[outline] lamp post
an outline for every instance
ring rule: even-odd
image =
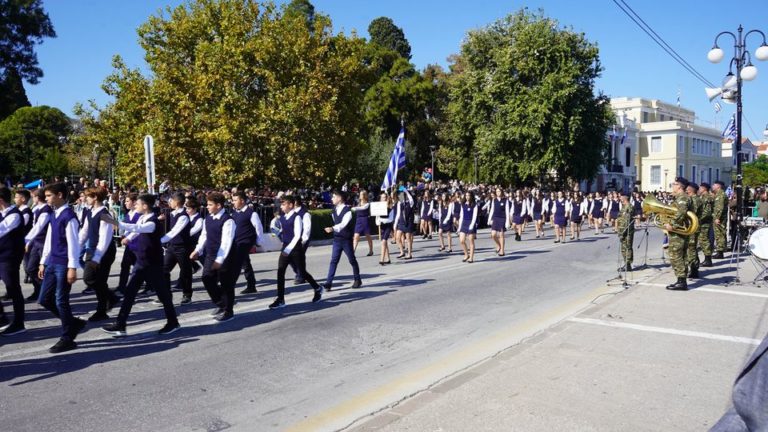
[[[474,155],[474,159],[475,165],[474,163],[475,179],[475,185],[479,184],[478,179],[478,154],[477,150],[475,150]]]
[[[743,80],[750,81],[756,78],[758,72],[756,67],[752,65],[751,56],[746,46],[746,40],[751,34],[756,33],[761,35],[763,39],[762,45],[755,50],[755,57],[760,61],[768,60],[768,46],[765,34],[759,30],[751,30],[745,33],[741,24],[735,34],[729,31],[720,32],[715,38],[714,45],[707,55],[708,60],[713,63],[719,63],[724,57],[724,52],[717,44],[719,38],[724,35],[730,35],[734,40],[734,56],[730,59],[728,80],[732,74],[732,69],[735,65],[736,72],[735,76],[736,84],[736,130],[735,151],[737,156],[736,163],[736,210],[736,224],[740,225],[743,218],[744,210],[742,180],[743,182],[742,161],[742,86]]]
[[[434,157],[436,149],[436,145],[430,145],[429,148],[430,148],[431,160],[431,170],[432,182],[434,185],[435,179],[435,162]]]
[[[664,191],[667,192],[668,186],[669,185],[667,180],[668,172],[669,170],[665,168],[664,171]]]

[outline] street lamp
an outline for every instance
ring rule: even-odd
[[[479,157],[477,150],[475,150],[474,154],[474,158],[475,166],[474,164],[475,178],[475,185],[479,184],[478,179],[478,155]]]
[[[718,63],[724,59],[724,52],[717,44],[719,37],[728,34],[734,39],[734,48],[735,54],[730,61],[729,69],[735,65],[736,71],[735,77],[736,83],[735,93],[737,109],[736,114],[736,131],[735,150],[737,157],[736,168],[737,172],[736,181],[736,224],[740,225],[744,215],[742,179],[743,180],[741,151],[742,147],[742,80],[750,81],[756,78],[758,70],[752,63],[750,54],[746,46],[746,40],[750,34],[757,33],[761,35],[763,40],[761,45],[755,52],[755,57],[762,61],[768,60],[768,46],[765,33],[759,30],[750,30],[745,35],[741,24],[737,30],[737,34],[727,31],[723,31],[716,36],[713,47],[707,54],[708,60],[713,63]],[[721,92],[722,93],[733,85],[730,81]],[[732,68],[728,74],[731,75]]]
[[[434,185],[435,179],[435,164],[434,157],[436,149],[436,145],[430,145],[429,148],[430,148],[431,158],[431,170],[432,182]]]
[[[667,179],[668,173],[669,170],[665,168],[664,171],[664,191],[667,192],[668,187],[668,183]]]

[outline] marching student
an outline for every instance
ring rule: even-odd
[[[373,242],[370,233],[369,219],[370,215],[370,205],[367,191],[361,191],[359,198],[359,206],[350,209],[355,212],[356,220],[354,230],[353,248],[355,252],[361,236],[365,235],[369,248],[369,252],[366,256],[373,256]]]
[[[31,200],[31,193],[25,189],[16,189],[14,196],[14,202],[16,207],[22,215],[23,221],[24,235],[28,234],[33,225],[33,213],[28,204]]]
[[[25,236],[25,270],[33,286],[33,292],[30,296],[26,298],[26,302],[35,302],[39,299],[40,288],[42,280],[38,276],[38,270],[46,235],[47,234],[49,218],[53,210],[45,201],[45,191],[41,188],[34,192],[33,197],[33,226],[29,233]]]
[[[619,215],[620,209],[621,204],[618,192],[612,192],[610,196],[608,213],[610,218],[609,223],[613,228],[615,233],[617,230],[617,219]]]
[[[161,237],[161,244],[166,245],[163,260],[163,282],[171,293],[171,272],[178,263],[179,269],[178,287],[182,290],[181,304],[187,304],[191,302],[192,288],[192,269],[190,257],[193,246],[190,234],[191,228],[190,217],[185,210],[185,196],[181,193],[174,193],[168,203],[171,209],[170,218],[171,230]]]
[[[471,192],[467,191],[464,196],[464,203],[462,204],[459,222],[459,241],[464,254],[463,262],[474,263],[475,240],[477,225],[477,221],[479,210],[474,196]],[[466,245],[468,240],[469,246]]]
[[[518,189],[515,192],[515,197],[510,206],[509,212],[512,218],[512,222],[515,232],[515,241],[521,241],[521,237],[523,230],[523,223],[527,214],[527,204],[523,197],[522,191]]]
[[[285,307],[285,273],[288,266],[293,263],[298,271],[314,290],[313,303],[319,302],[322,298],[322,288],[308,272],[306,268],[304,250],[302,246],[302,219],[295,210],[295,199],[289,195],[283,195],[280,199],[280,206],[282,215],[275,217],[277,233],[282,242],[282,249],[279,256],[277,272],[277,297],[273,303],[269,305],[270,310]]]
[[[156,292],[158,299],[163,307],[166,320],[166,324],[158,331],[158,335],[166,335],[176,332],[180,327],[172,300],[170,286],[163,283],[163,252],[161,240],[162,232],[158,218],[153,209],[155,204],[155,196],[148,194],[144,194],[139,196],[136,202],[136,209],[140,216],[136,224],[115,221],[107,212],[101,215],[102,220],[108,221],[117,227],[134,236],[134,251],[136,259],[127,283],[121,307],[117,317],[113,323],[102,327],[103,331],[119,338],[127,336],[127,320],[133,306],[141,284],[146,282],[147,289]]]
[[[413,258],[412,257],[414,222],[414,216],[413,211],[414,201],[407,189],[403,189],[397,202],[396,211],[396,225],[400,235],[400,240],[403,249],[397,257],[408,260]],[[407,256],[404,252],[406,248],[408,252]]]
[[[454,204],[449,195],[444,192],[439,195],[438,200],[438,234],[440,242],[440,251],[445,251],[447,246],[447,252],[452,253],[452,237],[450,233],[454,231],[453,224],[453,210]]]
[[[208,214],[205,218],[199,240],[189,259],[197,260],[200,255],[204,254],[202,281],[212,301],[217,307],[211,314],[217,322],[225,322],[233,319],[234,291],[235,278],[239,276],[240,268],[234,266],[234,254],[232,250],[235,233],[235,223],[224,207],[225,201],[224,195],[219,192],[211,192],[206,196]]]
[[[536,238],[544,237],[543,227],[545,216],[545,200],[542,196],[541,192],[537,190],[533,199],[531,209],[532,216],[534,223],[536,234]]]
[[[586,207],[582,200],[582,196],[576,195],[574,198],[567,202],[566,213],[569,217],[570,221],[570,240],[580,240],[581,226],[583,221],[583,217],[587,214]]]
[[[135,245],[128,236],[124,235],[120,243],[124,246],[123,255],[120,266],[119,282],[116,291],[121,293],[125,293],[125,288],[131,271],[131,267],[135,264],[136,258],[134,251]],[[126,211],[123,217],[123,222],[131,224],[137,223],[141,215],[136,211],[136,207],[138,198],[138,194],[134,193],[130,193],[126,195],[124,203]]]
[[[97,302],[96,312],[88,318],[88,322],[96,322],[109,319],[107,313],[119,300],[117,296],[109,290],[108,281],[109,274],[116,255],[116,247],[113,241],[113,225],[99,219],[102,212],[110,214],[103,204],[107,194],[106,190],[99,187],[92,187],[85,190],[86,201],[91,210],[86,216],[84,223],[79,232],[79,244],[84,253],[83,282],[96,294]]]
[[[376,216],[376,225],[380,227],[380,245],[381,250],[379,263],[383,266],[391,263],[388,241],[392,233],[394,216],[394,211],[391,200],[385,192],[382,192],[380,196],[380,201],[387,203],[388,214],[386,217]]]
[[[302,221],[302,228],[301,243],[303,251],[302,251],[305,261],[305,267],[306,265],[306,253],[310,244],[312,222],[312,218],[306,206],[304,206],[300,196],[296,195],[292,196],[293,200],[293,208],[297,215]],[[294,262],[291,262],[290,265],[295,274],[294,285],[306,283],[306,281],[301,272]]]
[[[0,186],[0,279],[5,284],[6,290],[13,304],[14,319],[10,325],[0,301],[0,327],[5,327],[0,335],[9,336],[25,332],[24,318],[25,320],[24,301],[20,280],[20,269],[24,255],[24,237],[25,225],[23,215],[15,205],[11,204],[11,191],[4,186]]]
[[[358,263],[354,254],[352,239],[352,227],[351,223],[352,215],[350,208],[345,204],[346,198],[346,193],[338,190],[333,192],[332,201],[334,208],[331,214],[334,224],[332,227],[325,228],[325,233],[333,233],[333,245],[332,254],[327,277],[324,288],[329,291],[332,289],[332,285],[336,270],[343,251],[347,257],[353,270],[354,280],[351,288],[357,288],[362,286]]]
[[[434,203],[429,190],[425,190],[424,194],[421,201],[420,212],[420,230],[423,236],[422,239],[432,239],[432,230],[433,226],[432,221],[432,215],[434,211]]]
[[[463,196],[460,191],[456,191],[453,195],[451,210],[452,216],[453,232],[457,233],[457,238],[458,236],[460,226],[458,225],[461,214],[462,208]]]
[[[567,224],[567,220],[566,201],[564,197],[564,193],[561,191],[557,191],[557,198],[552,205],[553,223],[555,227],[555,234],[556,238],[554,242],[555,243],[565,242],[565,235],[566,233],[565,228]]]
[[[193,196],[186,197],[185,205],[185,209],[190,221],[190,243],[193,251],[195,246],[196,246],[202,231],[204,219],[201,214],[199,201]],[[190,260],[193,274],[197,273],[201,268],[201,266],[197,260]],[[183,296],[189,295],[190,300],[191,298],[192,292],[191,287],[188,293],[183,291],[182,290]]]
[[[39,304],[61,320],[62,334],[59,340],[48,351],[52,353],[59,353],[75,349],[77,345],[74,340],[86,325],[86,321],[73,316],[69,302],[69,297],[72,285],[77,279],[76,269],[79,268],[80,246],[78,238],[79,230],[79,222],[74,211],[67,203],[67,186],[63,183],[53,183],[45,187],[45,198],[48,205],[55,210],[51,215],[42,254],[38,275],[42,280]]]
[[[231,200],[233,208],[230,214],[235,223],[235,229],[233,250],[234,254],[234,264],[233,285],[237,283],[241,269],[244,270],[247,286],[240,294],[256,293],[256,282],[254,272],[250,260],[249,253],[256,248],[259,238],[263,236],[263,226],[258,214],[254,211],[252,207],[246,204],[246,196],[244,191],[238,191],[232,194]]]
[[[509,221],[509,202],[501,187],[497,187],[490,203],[490,209],[488,213],[488,223],[491,227],[491,236],[496,246],[496,253],[500,256],[505,256],[505,235],[506,227]]]
[[[602,196],[600,192],[596,192],[593,200],[588,211],[591,217],[594,227],[595,231],[595,235],[599,234],[603,232],[603,219],[604,207],[603,209],[604,202]]]

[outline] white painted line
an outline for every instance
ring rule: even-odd
[[[701,332],[683,330],[627,323],[623,323],[586,318],[571,318],[567,321],[579,323],[598,325],[617,328],[622,328],[650,332],[701,338],[713,340],[717,340],[747,344],[756,346],[760,344],[761,340],[756,339]]]
[[[720,289],[708,288],[694,288],[689,290],[689,292],[706,292],[733,295],[751,297],[764,298],[768,299],[768,294],[754,293]],[[668,286],[664,284],[640,282],[638,285],[652,286],[657,287],[664,287]]]

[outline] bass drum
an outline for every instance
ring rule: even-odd
[[[768,227],[764,227],[757,230],[750,235],[748,242],[748,248],[751,254],[758,258],[762,260],[768,260]]]

